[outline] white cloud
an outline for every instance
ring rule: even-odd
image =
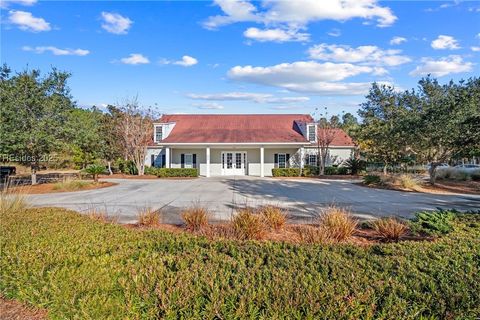
[[[480,39],[480,34],[479,32],[476,36],[476,38]]]
[[[317,81],[339,81],[349,77],[365,73],[374,73],[374,68],[367,66],[360,66],[347,63],[334,63],[328,62],[324,63],[320,63],[313,61],[300,61],[291,63],[284,63],[268,67],[236,66],[230,69],[228,73],[229,78],[236,80],[278,86],[283,86],[288,83],[305,83]]]
[[[219,104],[215,102],[209,102],[211,103],[206,102],[208,103],[197,103],[192,105],[199,109],[215,110],[219,110],[224,109],[224,106]]]
[[[30,12],[10,10],[9,13],[9,22],[18,26],[20,30],[35,32],[47,31],[51,30],[50,24],[42,18],[34,17]]]
[[[388,7],[379,6],[375,0],[328,0],[324,1],[312,0],[282,1],[264,0],[261,5],[262,11],[248,1],[240,0],[215,0],[214,2],[221,8],[224,14],[210,17],[204,23],[204,27],[212,29],[217,28],[223,25],[239,22],[255,22],[262,23],[266,25],[278,24],[282,24],[290,26],[304,26],[311,22],[322,20],[327,20],[344,21],[355,18],[377,21],[377,26],[383,27],[392,25],[397,18]]]
[[[121,59],[120,62],[121,62],[125,64],[137,65],[138,64],[146,64],[150,63],[149,59],[141,54],[137,53],[132,53],[134,54],[131,54],[127,57]]]
[[[319,60],[340,62],[372,64],[377,65],[396,66],[412,61],[409,57],[400,54],[402,50],[383,50],[375,46],[360,46],[355,48],[345,45],[336,45],[334,44],[330,45],[323,43],[309,48],[308,52],[311,58]]]
[[[294,103],[305,102],[311,99],[307,97],[277,97],[271,94],[256,93],[242,92],[229,92],[227,93],[201,94],[187,94],[187,97],[197,100],[222,101],[251,101],[257,103]]]
[[[400,45],[402,43],[407,42],[407,39],[404,37],[402,37],[396,36],[392,38],[389,43],[391,44],[389,45]]]
[[[448,49],[450,50],[459,49],[460,47],[457,40],[454,37],[446,35],[439,35],[437,39],[436,39],[431,42],[431,46],[432,48],[437,50]]]
[[[6,8],[11,4],[16,4],[26,6],[30,6],[34,5],[37,1],[38,0],[0,0],[0,8]]]
[[[274,42],[302,41],[309,41],[309,33],[302,33],[297,30],[285,30],[280,28],[270,29],[266,29],[262,30],[254,27],[250,27],[244,32],[244,36],[251,39],[261,42],[273,41]]]
[[[480,47],[476,46],[472,46],[471,49],[472,51],[476,52],[480,52]]]
[[[105,12],[101,13],[103,19],[102,28],[108,32],[115,34],[127,34],[128,30],[134,22],[128,18],[121,15],[117,13]]]
[[[370,86],[370,82],[357,82],[345,83],[337,82],[347,78],[361,74],[369,74],[376,75],[384,73],[385,69],[377,67],[355,65],[347,63],[320,63],[313,61],[299,61],[297,62],[280,64],[266,67],[238,66],[231,68],[228,73],[228,77],[233,80],[265,85],[286,89],[290,91],[301,92],[323,95],[352,95],[365,94],[368,90]]]
[[[198,61],[196,58],[186,55],[184,55],[181,60],[177,61],[176,61],[172,64],[180,65],[186,67],[192,66],[198,63]]]
[[[326,33],[330,36],[337,37],[341,36],[341,30],[340,30],[336,28],[332,29],[330,32]]]
[[[35,47],[25,46],[21,50],[34,52],[38,54],[41,54],[45,52],[49,51],[54,55],[69,55],[84,56],[89,54],[90,52],[89,50],[81,49],[70,49],[68,48],[62,49],[52,46],[39,46]]]
[[[159,60],[159,63],[162,64],[166,65],[171,64],[178,65],[186,67],[189,67],[197,64],[198,62],[199,61],[195,58],[187,55],[184,55],[181,60],[175,61],[173,61],[166,59],[163,58]]]
[[[430,58],[422,58],[422,64],[418,66],[414,70],[409,73],[412,76],[422,76],[430,74],[436,77],[444,76],[449,74],[458,73],[468,72],[472,70],[474,64],[470,62],[464,62],[461,56],[455,55],[450,55],[450,56],[441,58],[437,60]]]

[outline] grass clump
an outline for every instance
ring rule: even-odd
[[[443,235],[447,234],[453,230],[453,221],[455,217],[458,212],[454,210],[442,210],[440,209],[435,211],[424,211],[415,213],[414,219],[412,220],[410,224],[412,231],[420,234],[433,235]]]
[[[321,243],[324,244],[332,243],[333,239],[329,235],[324,229],[308,225],[303,226],[297,226],[292,229],[297,235],[300,243],[315,244]]]
[[[183,233],[177,234],[159,230],[140,231],[114,224],[95,223],[83,215],[59,208],[34,208],[3,217],[0,226],[0,240],[2,251],[0,255],[0,294],[5,298],[18,300],[29,305],[46,308],[51,319],[332,319],[474,319],[480,312],[480,290],[478,254],[480,250],[480,215],[460,216],[453,218],[454,230],[436,241],[385,243],[368,246],[356,246],[351,244],[329,245],[310,245],[256,241],[212,240]]]
[[[256,240],[264,238],[266,228],[263,222],[262,217],[258,214],[251,208],[244,208],[237,211],[235,215],[232,218],[231,222],[231,226],[236,237],[241,240],[258,239]]]
[[[13,213],[17,212],[22,211],[28,208],[28,204],[26,200],[24,195],[18,192],[9,192],[6,190],[2,190],[4,191],[0,191],[0,214],[5,215],[3,214]]]
[[[92,185],[93,184],[91,181],[77,180],[66,180],[64,181],[55,183],[53,186],[53,190],[62,191],[77,191]]]
[[[155,210],[149,207],[145,207],[140,209],[137,214],[138,219],[138,223],[140,226],[149,227],[156,227],[162,224],[162,214],[161,210]]]
[[[398,241],[401,237],[405,236],[408,230],[408,226],[403,222],[395,218],[388,217],[390,218],[383,218],[376,220],[371,223],[372,228],[376,232],[378,236],[387,241]]]
[[[180,214],[182,218],[185,223],[187,229],[191,231],[199,231],[204,228],[208,226],[208,221],[210,214],[207,208],[203,207],[198,204],[196,204],[186,209]]]
[[[98,222],[107,223],[115,223],[118,221],[118,217],[116,217],[109,215],[107,211],[94,207],[90,207],[87,212],[87,216],[91,219]]]
[[[339,242],[344,241],[348,239],[355,233],[358,222],[352,218],[350,212],[343,208],[333,207],[333,206],[324,210],[321,214],[319,218],[319,226],[322,231],[328,234],[328,238],[329,237],[334,240]]]
[[[381,184],[382,180],[380,176],[378,175],[365,175],[363,178],[363,183],[366,185],[376,185]]]
[[[398,183],[401,188],[406,189],[414,190],[418,188],[419,186],[417,179],[416,179],[411,175],[405,174],[403,174],[395,178],[397,184]]]
[[[279,231],[283,229],[286,223],[287,219],[287,212],[283,209],[278,206],[270,205],[259,208],[259,213],[262,218],[265,225],[272,230]]]

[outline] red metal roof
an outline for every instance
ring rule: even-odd
[[[308,142],[301,132],[296,123],[309,123],[313,122],[312,116],[305,114],[263,114],[209,115],[163,115],[159,121],[161,123],[175,122],[175,126],[169,136],[162,141],[164,143],[296,143],[294,142],[304,143]],[[334,145],[354,145],[350,138],[343,131]]]

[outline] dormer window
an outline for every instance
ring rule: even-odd
[[[160,125],[158,126],[153,127],[155,128],[155,142],[159,142],[163,140],[163,126]]]
[[[311,142],[315,142],[316,140],[316,127],[313,123],[313,125],[308,125],[307,128],[307,132],[308,140]]]

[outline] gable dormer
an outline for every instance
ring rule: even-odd
[[[154,123],[154,143],[160,143],[169,136],[175,125],[175,122],[169,122],[167,123]]]

